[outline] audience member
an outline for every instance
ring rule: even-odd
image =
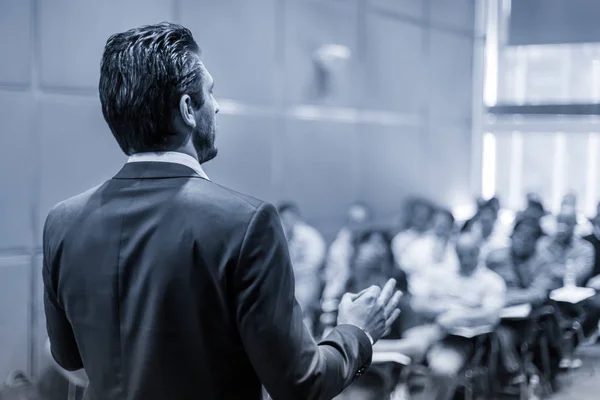
[[[577,225],[577,213],[570,203],[566,203],[556,217],[555,232],[550,236],[540,239],[539,248],[545,257],[549,258],[556,271],[552,274],[555,278],[554,288],[571,285],[584,286],[593,271],[595,255],[593,245],[575,234],[575,229]],[[600,314],[600,298],[595,296],[576,306],[560,303],[560,314],[568,321],[575,319],[581,322],[585,336],[587,337],[596,331],[598,321],[596,315]],[[575,368],[581,366],[581,360],[572,358],[572,353],[560,361],[560,368]],[[597,319],[595,323],[580,312],[580,308],[593,318]]]
[[[598,212],[595,217],[590,220],[593,225],[593,233],[584,237],[584,240],[588,241],[593,247],[595,251],[594,266],[590,275],[585,282],[585,286],[591,287],[596,290],[600,291],[600,213]],[[600,211],[600,202],[598,206],[599,211]]]
[[[538,222],[542,220],[547,214],[542,201],[540,197],[535,193],[528,193],[527,198],[527,204],[524,210],[518,213],[518,217],[530,217],[535,218]]]
[[[545,303],[554,284],[553,267],[550,260],[541,255],[536,249],[538,240],[543,234],[538,218],[526,215],[517,219],[511,237],[511,243],[509,247],[492,251],[488,256],[486,263],[489,269],[500,275],[505,281],[507,288],[505,306],[511,306],[529,304],[535,309]],[[524,341],[528,332],[529,325],[527,320],[509,320],[502,323],[497,332],[502,348],[500,355],[510,383],[518,383],[520,376],[519,358],[517,354],[518,345]],[[559,338],[554,337],[553,343],[558,342]]]
[[[445,269],[458,270],[458,259],[452,241],[455,225],[455,221],[454,217],[450,211],[443,209],[437,209],[433,216],[433,226],[429,234],[417,239],[407,246],[398,263],[407,275],[409,284],[409,292],[418,291],[419,278],[425,274],[431,269],[436,270]]]
[[[584,285],[594,289],[598,292],[600,292],[600,212],[595,217],[591,219],[593,226],[593,233],[585,237],[583,239],[587,241],[594,247],[594,265],[592,271],[584,282]],[[595,296],[587,300],[583,305],[584,310],[586,315],[582,325],[585,337],[589,337],[598,331],[600,316],[600,294],[597,293]]]
[[[402,258],[404,251],[408,248],[410,244],[426,235],[431,225],[431,221],[434,210],[433,206],[426,200],[418,198],[411,201],[407,208],[407,222],[405,227],[392,239],[392,249],[396,263],[399,263]]]
[[[539,222],[535,217],[523,216],[516,221],[510,240],[510,246],[494,250],[487,256],[486,265],[504,279],[507,289],[505,306],[510,306],[528,303],[536,306],[544,303],[556,280],[553,274],[551,260],[539,253],[536,249],[538,241],[543,235]]]
[[[564,207],[556,218],[556,230],[551,236],[541,237],[538,247],[543,256],[550,260],[552,264],[556,269],[555,274],[556,278],[555,285],[556,288],[561,287],[563,283],[561,280],[567,271],[568,266],[573,273],[575,282],[578,286],[583,286],[589,277],[593,270],[594,260],[594,248],[589,242],[575,235],[574,231],[577,224],[577,216],[574,208]]]
[[[578,202],[577,195],[573,192],[568,192],[562,199],[558,215],[564,212],[570,213],[574,210],[576,217],[576,224],[574,230],[574,235],[581,237],[593,233],[593,227],[590,221],[582,214],[578,210]],[[554,234],[557,229],[557,223],[556,218],[552,215],[546,215],[541,222],[543,230],[549,234]]]
[[[494,325],[498,323],[500,313],[505,301],[505,284],[497,274],[480,265],[478,239],[469,234],[463,234],[457,239],[456,250],[459,262],[458,270],[445,269],[429,273],[429,284],[413,295],[411,303],[414,311],[421,314],[427,323],[407,330],[401,340],[389,341],[384,340],[374,346],[376,351],[398,351],[417,360],[422,357],[426,357],[430,371],[429,380],[421,396],[423,399],[434,400],[451,399],[454,395],[457,382],[457,375],[467,362],[473,348],[473,340],[457,335],[459,330]]]
[[[396,279],[398,290],[405,292],[407,283],[404,274],[395,267],[391,246],[391,236],[386,230],[375,227],[368,227],[358,231],[355,236],[353,254],[350,266],[351,275],[343,292],[358,293],[373,285],[382,287],[391,277]],[[350,400],[377,400],[389,397],[394,386],[398,371],[393,365],[373,365],[359,380],[343,392],[339,399]],[[402,336],[403,326],[402,321],[403,315],[401,314],[389,333],[382,340],[398,339]],[[401,312],[407,308],[406,302],[401,300]]]
[[[498,219],[500,208],[498,199],[494,197],[487,201],[478,203],[478,210],[476,214],[471,220],[467,222],[463,228],[463,232],[468,232],[478,239],[480,247],[480,256],[484,259],[490,251],[499,248],[506,247],[509,243],[509,235],[506,226]]]
[[[278,209],[287,241],[295,279],[295,295],[305,314],[305,321],[310,328],[314,327],[315,320],[319,307],[320,290],[321,286],[320,277],[320,272],[325,260],[326,244],[320,233],[313,227],[302,220],[298,206],[293,203],[285,203],[280,205]]]
[[[361,203],[354,203],[349,209],[347,215],[347,222],[338,233],[331,245],[328,252],[324,272],[324,288],[322,297],[323,303],[327,302],[334,299],[339,299],[344,292],[349,276],[349,266],[353,251],[353,243],[356,232],[360,230],[364,225],[370,221],[371,217],[370,209],[365,205]]]

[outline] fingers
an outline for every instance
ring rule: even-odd
[[[386,326],[389,328],[396,320],[400,314],[400,310],[396,308],[392,311],[391,315],[387,318],[386,322]]]
[[[385,307],[392,297],[393,294],[396,287],[396,281],[393,279],[389,279],[391,280],[388,280],[381,292],[379,296],[379,301],[381,305]]]
[[[342,297],[341,302],[346,302],[350,301],[351,302],[358,298],[360,294],[350,293],[345,293]]]
[[[395,308],[396,310],[397,308],[400,300],[402,296],[402,292],[398,291],[396,291],[388,303],[386,305],[385,302],[384,314],[386,318],[391,315]]]
[[[391,332],[391,327],[388,327],[384,332],[382,336],[382,338],[384,338],[390,334]]]
[[[347,301],[354,301],[358,298],[365,294],[370,290],[373,291],[373,288],[377,288],[377,286],[374,286],[364,289],[358,293],[345,293],[342,298],[342,301],[346,300]]]
[[[381,290],[378,286],[374,285],[373,285],[368,288],[360,292],[357,297],[363,296],[367,296],[371,298],[375,299],[379,298],[381,291]]]
[[[392,311],[390,316],[386,319],[382,320],[383,326],[380,326],[380,332],[383,332],[380,338],[383,338],[387,336],[391,333],[392,327],[393,324],[400,314],[400,309],[396,309]]]

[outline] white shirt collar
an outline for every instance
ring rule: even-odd
[[[163,162],[180,164],[188,167],[195,171],[199,175],[206,180],[210,180],[204,171],[198,160],[188,154],[177,152],[155,152],[150,153],[137,153],[129,156],[127,163],[136,162]]]

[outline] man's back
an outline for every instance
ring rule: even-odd
[[[59,286],[59,298],[73,327],[82,358],[91,380],[90,393],[94,394],[96,388],[111,388],[111,392],[96,392],[97,398],[191,398],[195,396],[217,399],[223,388],[253,397],[260,389],[236,331],[236,321],[232,319],[232,298],[228,296],[226,284],[235,264],[245,229],[260,201],[236,194],[200,178],[183,177],[170,179],[114,179],[95,189],[65,202],[54,210],[49,218],[46,237],[50,244],[49,258],[46,262]],[[227,368],[206,368],[211,365],[227,364]],[[172,165],[173,170],[187,167]],[[189,376],[197,377],[190,383]]]
[[[60,204],[51,211],[44,232],[44,276],[46,288],[46,310],[50,337],[65,337],[62,331],[73,330],[74,343],[52,341],[59,349],[58,362],[74,370],[84,365],[90,379],[86,397],[90,399],[259,399],[262,380],[281,396],[292,386],[312,392],[309,362],[323,363],[319,354],[310,351],[291,355],[306,358],[296,362],[297,368],[285,365],[278,354],[263,354],[268,341],[275,352],[287,345],[282,338],[306,344],[314,341],[301,322],[302,318],[293,296],[293,278],[290,265],[269,266],[271,256],[282,249],[262,251],[248,234],[250,230],[267,233],[265,203],[223,188],[199,177],[185,166],[168,163],[129,163],[113,179],[94,189]],[[273,280],[283,283],[284,293],[276,293],[278,302],[266,313],[261,300]],[[351,346],[363,365],[370,355],[368,342],[347,341],[342,330],[339,344]],[[269,272],[259,269],[243,272],[246,264],[262,263],[269,267]],[[273,381],[286,376],[287,386],[277,386]],[[266,327],[271,324],[283,326],[274,333]],[[64,310],[67,322],[60,323],[60,309]],[[263,240],[278,242],[267,234]],[[247,243],[255,250],[244,252]],[[253,273],[270,275],[253,277]],[[296,376],[301,371],[308,376]]]

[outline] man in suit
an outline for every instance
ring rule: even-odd
[[[102,59],[99,89],[103,115],[119,145],[130,158],[114,178],[86,192],[56,205],[49,213],[44,228],[44,298],[51,352],[58,365],[67,370],[85,369],[89,378],[86,399],[117,400],[260,399],[262,383],[273,399],[331,399],[363,373],[370,363],[373,345],[397,318],[399,295],[390,281],[383,289],[374,286],[358,294],[346,294],[339,308],[338,328],[317,344],[302,321],[302,311],[294,297],[294,278],[282,226],[274,206],[210,182],[200,165],[216,156],[214,119],[219,107],[213,96],[213,79],[199,59],[199,49],[189,30],[177,25],[164,23],[121,32],[108,38]]]

